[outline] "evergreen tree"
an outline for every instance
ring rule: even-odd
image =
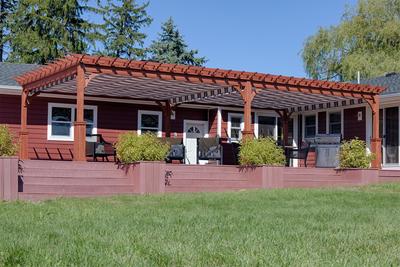
[[[63,56],[67,53],[84,53],[88,51],[90,43],[94,45],[96,24],[91,23],[82,17],[85,11],[95,10],[87,5],[87,0],[20,0],[15,12],[11,17],[10,30],[10,45],[11,51],[8,60],[13,62],[34,63],[44,64],[49,61]]]
[[[103,50],[99,53],[115,57],[124,57],[132,59],[144,58],[145,50],[143,49],[144,41],[146,34],[140,31],[142,27],[149,26],[152,20],[145,10],[149,4],[148,2],[142,5],[138,5],[135,0],[107,0],[107,5],[102,8],[104,13],[103,18],[104,22],[103,27]]]
[[[0,62],[4,61],[5,55],[5,48],[9,40],[8,41],[9,23],[9,19],[10,15],[14,12],[14,9],[16,5],[16,0],[0,0]]]
[[[306,42],[302,54],[303,60],[307,74],[313,78],[346,81],[355,79],[358,71],[360,71],[363,78],[367,78],[384,74],[386,72],[400,71],[400,0],[359,0],[356,7],[347,9],[340,24],[327,28],[321,28],[315,35],[310,37]]]
[[[172,18],[169,18],[162,26],[162,31],[159,35],[159,39],[153,42],[149,49],[150,55],[150,60],[166,63],[183,64],[199,66],[203,65],[206,61],[205,57],[196,57],[198,50],[188,50],[188,47],[174,22]]]

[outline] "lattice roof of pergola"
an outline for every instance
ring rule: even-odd
[[[383,91],[385,87],[347,83],[341,83],[250,72],[216,69],[201,67],[130,60],[100,56],[78,55],[70,55],[33,71],[28,72],[16,78],[17,82],[22,85],[24,89],[34,93],[42,92],[72,94],[76,93],[76,85],[77,65],[82,66],[85,70],[87,84],[84,95],[162,101],[168,101],[172,103],[190,103],[233,106],[243,106],[243,102],[239,91],[249,82],[257,92],[257,96],[253,99],[252,107],[266,109],[287,109],[300,108],[306,106],[320,106],[324,103],[343,103],[352,102],[356,99],[372,100],[375,95]]]

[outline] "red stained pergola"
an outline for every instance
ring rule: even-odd
[[[242,100],[244,111],[244,127],[243,134],[244,138],[252,138],[251,121],[251,110],[253,101],[256,96],[260,96],[260,100],[255,104],[260,105],[275,95],[274,101],[289,94],[297,97],[302,94],[302,101],[319,98],[326,101],[349,99],[361,99],[369,104],[372,110],[373,124],[371,143],[371,150],[376,156],[371,167],[379,168],[381,160],[381,141],[379,137],[379,93],[383,91],[385,87],[347,83],[343,83],[273,75],[254,72],[248,72],[218,69],[202,67],[131,60],[110,57],[72,54],[37,69],[16,77],[17,82],[23,87],[21,105],[20,158],[28,159],[27,104],[28,98],[57,85],[75,79],[76,85],[77,116],[74,129],[74,160],[85,161],[85,141],[86,125],[84,121],[84,105],[85,91],[97,75],[130,77],[134,79],[153,79],[153,80],[174,82],[181,87],[175,92],[182,94],[176,98],[163,98],[155,99],[162,107],[165,118],[171,111],[171,104],[179,102],[194,102],[221,97],[227,97],[231,92],[239,93]],[[287,141],[289,113],[286,103],[281,102],[283,108],[273,107],[283,119],[283,129],[284,137]],[[202,91],[183,94],[182,83],[203,85]],[[166,125],[167,133],[169,128],[169,120],[167,118]]]

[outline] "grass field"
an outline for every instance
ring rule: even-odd
[[[179,194],[156,196],[130,196],[90,199],[62,199],[37,203],[0,203],[0,266],[62,266],[66,265],[93,266],[152,266],[156,265],[191,266],[286,265],[305,266],[325,265],[344,266],[365,265],[378,266],[400,265],[400,184],[389,184],[357,188],[304,190],[247,191],[231,193]]]

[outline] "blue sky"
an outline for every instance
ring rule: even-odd
[[[252,71],[302,77],[306,76],[300,54],[303,45],[306,38],[316,32],[320,26],[329,26],[339,23],[346,5],[354,5],[357,0],[234,0],[150,0],[148,11],[149,15],[154,19],[152,25],[143,30],[148,34],[147,43],[156,38],[162,24],[170,15],[174,19],[190,48],[195,48],[199,50],[200,54],[208,59],[206,66],[230,69]]]

